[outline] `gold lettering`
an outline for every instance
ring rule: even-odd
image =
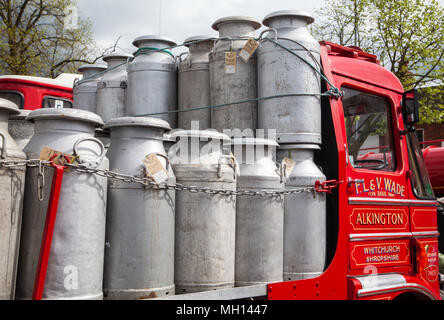
[[[382,178],[378,177],[380,178],[376,178],[377,185],[377,189],[380,190],[381,188],[381,186]]]
[[[385,188],[386,191],[390,191],[391,180],[387,178],[384,178]]]
[[[360,213],[357,214],[356,225],[361,224],[362,224],[362,218]]]
[[[390,192],[395,193],[396,193],[396,185],[394,181],[393,180],[391,187]]]

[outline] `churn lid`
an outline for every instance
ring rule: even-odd
[[[209,41],[213,42],[217,39],[214,37],[212,37],[208,35],[196,35],[198,36],[193,36],[188,38],[184,40],[184,46],[190,47],[189,46],[194,43],[189,43],[192,42],[205,42],[206,40]]]
[[[232,139],[232,144],[235,145],[258,145],[279,146],[279,145],[275,140],[262,138],[243,137],[241,138],[236,138]]]
[[[139,45],[141,42],[150,41],[165,42],[164,43],[169,45],[170,46],[174,46],[177,44],[173,40],[167,37],[159,35],[143,35],[145,36],[141,36],[135,39],[132,44],[136,47],[139,47]]]
[[[107,69],[107,66],[105,64],[101,64],[97,63],[98,64],[84,64],[80,66],[77,70],[80,72],[82,72],[86,70],[99,70],[99,71]]]
[[[260,22],[255,19],[251,17],[245,16],[227,16],[229,17],[224,17],[217,20],[212,24],[212,28],[217,31],[219,31],[219,25],[223,23],[238,22],[249,22],[255,29],[259,29],[262,26]]]
[[[0,110],[4,110],[8,111],[10,115],[16,115],[20,114],[20,110],[17,105],[13,102],[9,100],[2,98],[0,98]]]
[[[28,115],[26,119],[33,122],[36,120],[46,120],[50,119],[59,120],[75,120],[83,122],[88,122],[96,124],[98,126],[104,125],[102,118],[98,115],[94,113],[85,110],[66,108],[43,108],[34,110]]]
[[[167,130],[171,130],[171,127],[168,122],[158,118],[148,117],[121,117],[112,119],[106,123],[105,127],[106,129],[118,127],[129,127],[127,126],[144,127],[161,128]]]
[[[218,132],[214,130],[179,130],[171,134],[172,138],[183,137],[197,138],[208,139],[214,139],[226,141],[230,141],[230,138],[225,134]]]
[[[315,144],[281,144],[279,147],[280,150],[284,150],[303,149],[315,150],[319,150],[321,149],[319,145]]]
[[[133,57],[133,55],[125,52],[114,52],[109,54],[108,54],[103,57],[103,61],[107,62],[111,60],[126,60],[129,58]]]
[[[269,21],[274,18],[279,17],[299,17],[304,20],[309,24],[313,23],[315,19],[314,18],[311,14],[306,11],[300,10],[281,10],[270,13],[263,19],[262,25],[269,26]]]

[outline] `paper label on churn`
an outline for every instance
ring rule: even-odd
[[[237,59],[236,52],[225,52],[225,73],[230,74],[232,74],[236,72]]]
[[[252,56],[259,46],[259,42],[254,39],[255,38],[250,38],[242,49],[239,54],[239,57],[246,63],[247,63],[251,56]]]
[[[156,183],[161,183],[166,181],[169,177],[167,172],[162,164],[159,160],[156,154],[150,154],[145,157],[143,161],[145,168],[145,173],[147,177],[151,177]]]

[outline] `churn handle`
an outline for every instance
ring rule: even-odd
[[[106,151],[104,146],[102,142],[96,138],[92,137],[85,137],[78,139],[75,143],[73,147],[73,152],[74,156],[78,156],[79,158],[79,162],[83,164],[85,164],[89,166],[95,167],[99,166],[105,156]],[[77,150],[79,144],[85,141],[90,141],[94,142],[98,144],[101,150],[101,154],[97,157],[97,159],[86,161],[81,159],[81,158]]]

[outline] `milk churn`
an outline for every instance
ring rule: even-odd
[[[217,31],[219,31],[219,38],[209,56],[211,100],[211,105],[217,105],[250,99],[257,97],[256,70],[257,66],[256,55],[251,56],[247,63],[239,58],[239,53],[248,40],[230,40],[230,39],[254,37],[256,29],[260,28],[261,24],[252,18],[240,16],[233,16],[219,19],[211,26]],[[241,136],[253,136],[254,132],[257,127],[257,102],[249,102],[240,104],[217,108],[213,108],[211,112],[211,127],[221,132],[225,129],[238,129],[242,131]],[[236,57],[232,59],[229,66],[226,60],[226,53],[230,53]]]
[[[284,195],[279,195],[263,197],[259,196],[248,196],[237,196],[236,205],[236,233],[235,274],[236,286],[243,286],[282,281],[283,263]],[[277,148],[277,143],[273,140],[254,138],[233,139],[233,153],[239,165],[240,173],[237,183],[237,191],[249,190],[256,191],[284,190],[284,181],[281,169],[273,160],[273,149]]]
[[[19,166],[8,168],[0,168],[0,300],[14,300],[16,282],[17,262],[18,258],[20,234],[22,217],[23,199],[26,166]],[[12,102],[6,99],[0,98],[0,160],[26,160],[26,156],[8,133],[8,116],[20,113],[18,107]]]
[[[214,40],[207,36],[195,36],[186,39],[184,43],[189,49],[189,53],[186,59],[179,62],[178,91],[178,109],[182,110],[195,107],[210,106],[210,99],[209,68],[209,53],[213,48]],[[198,110],[178,113],[178,127],[185,130],[196,129],[206,129],[211,128],[211,109]],[[191,121],[198,121],[196,128],[191,128]]]
[[[34,134],[34,123],[30,122],[26,118],[32,110],[25,110],[21,109],[17,115],[10,115],[8,123],[8,129],[9,133],[22,151],[24,148]]]
[[[133,60],[128,65],[128,87],[126,116],[137,116],[155,113],[174,111],[177,109],[177,70],[175,57],[168,49],[164,49],[177,44],[169,38],[157,35],[149,35],[136,38],[133,42],[133,45],[139,48]],[[177,126],[177,113],[171,113],[169,114],[153,115],[153,117],[162,119],[168,122],[173,129]]]
[[[103,269],[104,255],[107,178],[91,173],[81,173],[72,168],[64,171],[57,212],[43,295],[43,299],[102,299]],[[35,122],[35,133],[24,150],[29,159],[39,159],[41,152],[44,147],[68,154],[78,155],[78,162],[91,168],[108,169],[109,165],[108,160],[104,155],[104,147],[94,136],[94,127],[104,124],[99,116],[87,111],[75,109],[51,109],[37,109],[29,114],[28,119]],[[16,294],[17,299],[31,299],[35,276],[38,263],[42,238],[50,194],[54,168],[42,166],[28,168],[26,175],[25,195]]]
[[[303,61],[270,41],[264,40],[257,52],[258,66],[258,98],[286,94],[319,94],[317,95],[282,97],[264,100],[260,100],[258,104],[258,127],[262,129],[276,129],[278,144],[289,143],[321,143],[321,104],[320,100],[321,86],[319,74]],[[271,13],[264,18],[263,25],[275,30],[267,33],[267,37],[274,40],[306,60],[319,71],[320,67],[320,44],[309,34],[308,25],[314,21],[314,17],[303,11],[283,10]]]
[[[82,73],[83,77],[81,81],[74,83],[73,94],[73,108],[78,109],[94,112],[96,112],[97,102],[97,85],[101,78],[101,75],[97,75],[108,67],[104,64],[86,64],[79,67],[78,71]]]
[[[135,299],[152,298],[167,295],[174,295],[174,256],[175,190],[154,189],[139,184],[126,182],[115,179],[109,179],[108,194],[108,205],[106,235],[104,289],[105,299]],[[111,170],[124,174],[143,177],[146,172],[155,173],[145,169],[144,160],[147,156],[154,156],[161,164],[163,177],[160,182],[175,183],[175,177],[166,155],[163,145],[163,134],[171,128],[168,123],[158,118],[142,117],[124,117],[111,120],[105,126],[111,131],[111,144],[108,150]]]
[[[285,195],[284,232],[284,270],[283,275],[284,281],[311,278],[318,276],[323,272],[326,261],[326,198],[324,193],[298,193],[300,194]],[[278,150],[277,159],[282,162],[283,169],[286,173],[285,189],[291,189],[313,187],[316,181],[325,181],[326,177],[315,164],[313,160],[315,150],[319,149],[319,145],[305,145],[281,145]]]
[[[176,139],[171,136],[171,131],[164,133],[164,138],[163,143],[165,150],[165,151],[168,156],[168,153],[171,147],[176,143]]]
[[[175,250],[175,275],[176,293],[186,293],[204,291],[234,286],[236,197],[220,194],[194,193],[187,191],[181,191],[176,193],[176,227]],[[178,184],[215,189],[236,190],[236,173],[231,156],[222,154],[223,144],[230,140],[226,135],[210,130],[196,131],[177,131],[171,135],[180,139],[169,151],[170,158]]]
[[[106,122],[113,118],[122,117],[124,116],[125,110],[127,90],[127,74],[126,67],[128,59],[133,56],[129,54],[121,52],[116,52],[104,56],[103,60],[108,63],[108,68],[97,85],[97,104],[96,113],[101,116],[104,122]]]

